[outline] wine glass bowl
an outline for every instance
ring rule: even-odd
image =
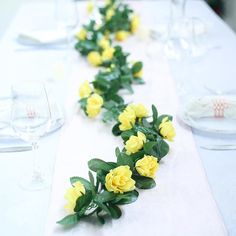
[[[12,86],[12,96],[11,119],[11,125],[17,136],[23,140],[27,142],[31,143],[33,152],[38,148],[38,141],[48,130],[50,125],[51,117],[51,113],[47,93],[45,87],[42,83],[35,81],[26,81]],[[20,183],[23,188],[29,190],[36,190],[41,189],[47,186],[47,181],[39,166],[38,161],[38,156],[36,152],[34,155],[34,165],[33,170],[29,173],[23,176],[21,183]]]

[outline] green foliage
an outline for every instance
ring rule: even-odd
[[[97,92],[103,99],[103,111],[102,118],[103,122],[116,122],[112,129],[112,133],[116,136],[121,136],[124,143],[133,135],[137,135],[138,132],[142,132],[146,137],[143,147],[136,153],[128,154],[124,147],[123,150],[116,148],[115,153],[117,160],[116,162],[107,162],[100,159],[92,159],[88,161],[89,173],[89,180],[75,176],[70,178],[71,185],[75,188],[75,182],[79,181],[85,188],[85,193],[78,197],[75,204],[74,213],[65,217],[56,223],[68,227],[73,226],[82,219],[90,216],[95,215],[101,224],[105,224],[105,215],[113,219],[117,219],[121,217],[122,213],[119,205],[129,204],[134,202],[138,199],[139,193],[135,190],[127,192],[121,194],[108,191],[106,187],[106,176],[111,170],[120,166],[128,166],[132,172],[132,179],[135,180],[135,186],[139,189],[149,189],[156,186],[155,181],[151,178],[142,176],[135,170],[135,163],[146,155],[151,155],[155,157],[160,161],[169,151],[169,146],[160,133],[159,126],[165,117],[172,121],[172,117],[168,115],[159,115],[156,107],[152,104],[152,114],[150,117],[136,118],[135,123],[130,130],[122,131],[119,129],[120,123],[118,119],[119,115],[123,112],[127,105],[120,94],[120,90],[124,89],[133,94],[133,84],[142,84],[145,82],[140,78],[135,78],[134,75],[143,69],[143,62],[135,62],[132,66],[128,61],[129,53],[123,51],[121,46],[115,46],[112,60],[103,61],[102,68],[96,75],[92,83],[93,89],[93,93]],[[88,24],[83,26],[87,33],[86,39],[80,40],[76,43],[75,48],[81,55],[86,56],[92,51],[96,51],[101,54],[103,50],[98,44],[98,41],[105,36],[106,32],[114,33],[120,30],[131,31],[130,17],[133,11],[129,6],[123,3],[117,3],[116,0],[111,0],[109,4],[99,9],[101,16],[102,22],[101,26],[97,26],[93,19]],[[83,98],[79,100],[80,107],[86,114],[87,98]],[[114,9],[114,15],[109,19],[106,18],[107,13],[110,9]]]

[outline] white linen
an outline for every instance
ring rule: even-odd
[[[33,30],[31,31],[19,32],[17,37],[17,41],[22,44],[27,45],[35,45],[35,46],[39,45],[52,44],[65,43],[67,39],[67,34],[65,30]]]
[[[236,118],[236,97],[234,96],[202,96],[204,97],[194,98],[185,105],[185,107],[184,112],[187,117],[189,116],[192,118],[216,117],[222,117],[234,119]]]
[[[30,168],[33,159],[30,152],[21,152],[23,153],[0,154],[0,169],[1,173],[0,184],[2,191],[0,192],[1,204],[1,210],[0,219],[1,223],[0,234],[3,235],[42,236],[45,222],[47,217],[47,210],[50,198],[50,189],[38,192],[27,192],[22,190],[18,185],[19,176]],[[24,5],[18,13],[9,27],[0,45],[0,49],[1,53],[0,58],[1,63],[0,96],[4,94],[8,95],[8,83],[15,79],[29,79],[36,76],[45,79],[51,76],[51,69],[57,62],[61,60],[65,52],[61,51],[41,51],[37,50],[33,51],[14,51],[19,46],[15,40],[15,33],[22,29],[42,29],[47,27],[51,28],[54,16],[54,7],[47,1],[46,3],[40,2]],[[236,40],[235,33],[218,17],[213,14],[206,4],[189,0],[187,6],[187,15],[201,17],[208,26],[209,37],[206,41],[212,45],[220,45],[219,49],[211,51],[202,58],[195,61],[196,70],[191,70],[191,79],[195,78],[201,83],[206,84],[215,90],[229,90],[236,86],[235,79],[236,68],[234,63],[236,60]],[[236,162],[235,155],[235,151],[219,152],[205,150],[198,147],[198,151],[206,169],[209,181],[215,197],[222,213],[228,230],[230,235],[236,235],[236,207],[235,203],[236,189],[235,166]],[[58,137],[59,133],[54,133],[40,142],[40,162],[52,172],[54,168],[55,153],[58,147]],[[147,2],[149,7],[136,4],[139,13],[142,10],[148,19],[149,15],[149,9],[155,10],[155,20],[151,23],[158,27],[163,23],[166,24],[168,19],[168,0]],[[86,65],[83,59],[78,58],[75,63],[77,70],[76,80],[79,84],[83,79],[92,78],[88,73],[81,73],[80,69],[85,70],[84,65]],[[200,145],[218,141],[227,143],[230,141],[222,137],[218,140],[211,136],[206,137],[195,133],[196,145]],[[164,82],[159,79],[159,69],[163,66],[159,62],[159,58],[151,58],[156,64],[157,70],[156,75],[153,75],[161,85]],[[84,18],[85,3],[79,1],[80,19]],[[62,88],[58,90],[57,98],[61,98],[65,93],[65,88],[69,82],[65,80],[65,84]],[[91,150],[91,157],[102,157],[103,151],[99,153],[95,150]],[[140,96],[145,93],[149,93],[146,86],[142,86]],[[160,104],[169,100],[167,95],[165,100],[159,101],[158,106],[160,109]],[[148,200],[149,193],[144,192],[144,197]],[[152,91],[158,95],[159,90],[154,88]],[[197,91],[195,85],[191,92],[193,93]],[[140,59],[133,54],[133,60]],[[178,70],[173,76],[179,76]],[[55,204],[56,209],[62,205]],[[130,210],[125,208],[125,214]],[[161,112],[165,110],[162,105]],[[135,101],[141,101],[138,97]],[[173,114],[171,110],[166,112]],[[108,151],[107,156],[112,155]],[[142,49],[136,47],[137,51]],[[69,186],[67,181],[65,187]],[[61,199],[63,205],[65,200]],[[115,224],[120,220],[112,222]],[[145,75],[145,80],[149,79]],[[131,100],[131,96],[126,98]],[[109,138],[114,138],[110,134]],[[84,164],[83,168],[87,171]],[[55,222],[52,220],[53,227]],[[139,205],[139,202],[133,204]],[[139,90],[138,86],[135,91]],[[231,142],[235,142],[234,138]],[[79,171],[75,171],[77,175]]]

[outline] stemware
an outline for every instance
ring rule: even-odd
[[[67,41],[68,51],[70,48],[72,43],[73,35],[74,31],[78,24],[78,16],[77,5],[75,1],[73,0],[56,0],[56,18],[57,24],[59,29],[65,30],[67,34]]]
[[[170,18],[169,20],[167,38],[165,46],[165,53],[169,59],[174,59],[181,60],[186,57],[196,57],[200,56],[204,54],[206,50],[203,46],[201,41],[205,37],[202,37],[206,31],[206,27],[203,21],[196,17],[192,17],[186,16],[186,8],[187,0],[170,0]]]
[[[23,140],[32,144],[32,155],[34,158],[34,165],[32,170],[22,176],[20,183],[21,187],[27,190],[39,190],[44,188],[48,186],[48,181],[45,174],[42,171],[39,164],[38,156],[36,151],[38,148],[38,140],[49,130],[51,118],[51,113],[47,93],[45,87],[41,82],[31,81],[27,81],[20,83],[12,85],[12,96],[11,119],[11,125],[17,136]]]

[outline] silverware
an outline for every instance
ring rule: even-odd
[[[223,151],[232,150],[236,150],[236,145],[232,144],[219,144],[214,145],[205,145],[199,146],[203,149],[210,150]]]
[[[29,151],[32,150],[32,146],[26,145],[28,146],[14,146],[4,147],[0,147],[0,153],[4,153],[17,152]]]

